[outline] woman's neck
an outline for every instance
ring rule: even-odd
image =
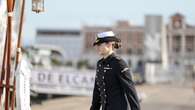
[[[103,57],[105,59],[113,53],[115,51],[111,50],[113,51],[109,51],[107,55],[106,53]]]

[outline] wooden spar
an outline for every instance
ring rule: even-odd
[[[6,78],[6,89],[5,104],[5,110],[9,110],[9,103],[10,89],[11,85],[10,87],[10,82],[11,66],[11,55],[12,39],[12,24],[13,10],[14,0],[7,0],[7,7],[8,15],[7,22],[8,20],[7,31],[8,32],[7,36],[8,34],[7,39],[8,40],[7,44],[8,42],[7,51],[8,49],[7,54],[7,61],[6,65],[7,63]]]
[[[19,30],[17,44],[17,48],[16,59],[16,63],[15,70],[16,70],[19,63],[20,62],[20,58],[19,57],[21,53],[22,53],[20,49],[21,49],[21,42],[22,36],[23,22],[24,16],[25,4],[25,0],[23,0],[22,4],[22,8],[21,12],[20,21],[18,22],[20,22],[19,26]]]
[[[17,44],[17,48],[16,59],[15,62],[16,60],[15,65],[16,63],[15,67],[15,71],[17,69],[18,65],[20,62],[21,58],[20,58],[22,53],[21,50],[21,42],[22,36],[23,22],[24,16],[25,4],[25,0],[23,0],[22,3],[22,7],[20,15],[20,21],[18,22],[20,22],[19,26],[19,30]],[[16,88],[15,90],[16,85],[15,76],[14,77],[13,92],[12,96],[11,97],[11,110],[14,110],[15,104],[16,92]]]

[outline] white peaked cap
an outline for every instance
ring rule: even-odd
[[[114,37],[115,35],[112,31],[108,31],[106,32],[102,32],[97,34],[97,37],[100,38],[110,37]]]

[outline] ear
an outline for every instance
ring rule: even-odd
[[[108,45],[107,43],[108,47],[112,47],[113,42],[112,44],[112,42],[108,42]]]

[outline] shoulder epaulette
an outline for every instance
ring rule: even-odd
[[[116,56],[114,57],[118,60],[121,60],[121,57],[120,56]]]

